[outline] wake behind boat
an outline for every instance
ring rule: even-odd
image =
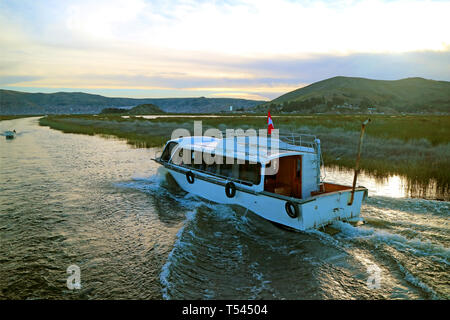
[[[337,220],[353,222],[361,221],[360,214],[361,205],[368,192],[365,187],[346,186],[322,181],[320,173],[322,159],[321,155],[320,140],[310,135],[294,135],[266,138],[236,134],[224,137],[192,136],[169,140],[166,144],[162,156],[153,160],[164,166],[183,190],[218,203],[239,205],[252,211],[265,219],[298,230],[305,230],[325,226]]]

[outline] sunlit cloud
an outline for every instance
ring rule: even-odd
[[[419,76],[441,80],[450,80],[450,20],[446,17],[450,11],[450,1],[295,1],[241,0],[220,2],[119,0],[83,1],[25,1],[4,1],[0,3],[0,85],[4,88],[39,88],[116,89],[126,89],[152,96],[166,94],[173,96],[203,94],[213,96],[260,97],[257,99],[271,99],[286,92],[319,80],[338,75],[356,76],[383,79],[395,79],[411,76]]]
[[[208,95],[209,97],[220,98],[236,98],[254,100],[269,100],[268,98],[263,96],[259,94],[255,94],[243,92],[221,92],[219,93],[213,93]]]

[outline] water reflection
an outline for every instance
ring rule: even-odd
[[[439,185],[436,180],[432,179],[426,183],[415,181],[405,176],[397,175],[393,175],[384,177],[376,176],[362,170],[361,170],[358,176],[357,184],[368,188],[370,195],[384,196],[394,198],[405,198],[409,197],[414,198],[420,198],[438,200],[450,201],[450,194],[448,186]],[[353,180],[354,171],[349,169],[332,166],[326,166],[325,171],[326,181],[348,185],[351,185]]]

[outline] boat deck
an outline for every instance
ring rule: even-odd
[[[334,192],[339,191],[347,191],[352,189],[352,187],[351,186],[347,186],[330,183],[325,183],[325,182],[320,185],[320,191],[315,191],[311,192],[311,196],[315,196],[325,194]]]

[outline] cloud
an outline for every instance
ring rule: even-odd
[[[22,84],[26,82],[39,80],[40,78],[41,77],[25,76],[1,76],[0,74],[0,85],[13,85],[18,83]]]
[[[375,79],[388,80],[394,80],[409,77],[416,77],[416,76],[438,80],[450,80],[450,51],[416,51],[418,52],[394,53],[358,53],[340,56],[330,55],[318,55],[309,58],[293,59],[289,59],[283,58],[251,61],[241,67],[250,70],[257,70],[262,73],[272,74],[277,73],[280,78],[289,83],[310,83],[318,81],[338,75],[345,76],[363,77]]]
[[[245,59],[234,61],[203,61],[196,59],[180,61],[175,57],[173,62],[168,58],[160,67],[156,61],[147,63],[144,57],[136,61],[134,56],[128,58],[120,56],[89,53],[78,57],[70,56],[71,64],[64,60],[53,60],[45,63],[57,65],[58,69],[46,74],[46,76],[36,77],[34,85],[40,82],[49,85],[51,81],[70,83],[74,85],[78,82],[107,87],[109,85],[136,87],[153,87],[185,89],[196,87],[228,87],[232,88],[245,87],[270,87],[284,85],[292,86],[313,82],[338,75],[366,77],[370,78],[391,80],[407,77],[418,76],[440,80],[450,80],[450,51],[441,52],[431,51],[422,51],[418,52],[376,54],[368,53],[359,53],[342,56],[326,55],[318,55],[308,58],[294,58],[276,57],[268,59]]]
[[[106,43],[126,43],[133,46],[189,51],[215,52],[233,55],[260,56],[301,54],[314,53],[397,52],[424,50],[444,50],[450,43],[448,12],[450,8],[450,2],[416,1],[377,1],[373,0],[353,1],[329,1],[249,0],[217,2],[203,1],[185,1],[101,0],[93,2],[85,0],[64,2],[56,1],[22,1],[18,3],[13,1],[6,2],[1,6],[10,22],[20,24],[35,42],[62,42],[87,43],[102,45]]]
[[[158,94],[189,95],[193,93],[230,96],[234,94],[273,98],[286,92],[313,82],[338,75],[364,77],[378,79],[397,79],[412,76],[418,76],[440,80],[450,80],[450,21],[446,16],[450,9],[450,2],[394,1],[290,1],[244,0],[213,2],[207,1],[186,1],[102,0],[93,2],[85,0],[63,2],[54,0],[40,1],[0,1],[0,44],[2,51],[0,58],[0,86],[30,88],[127,89],[131,92]]]

